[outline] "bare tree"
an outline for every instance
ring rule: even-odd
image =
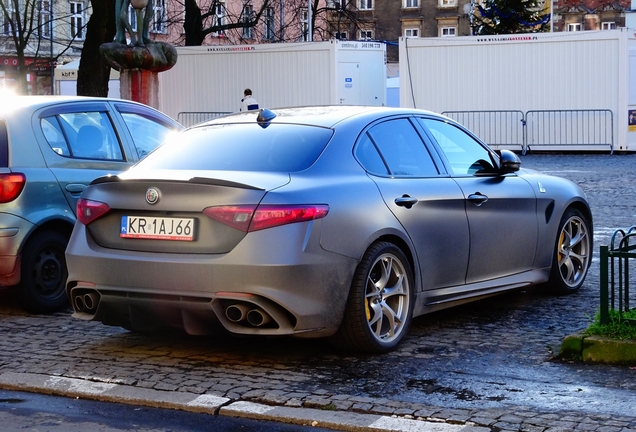
[[[2,13],[4,38],[10,40],[15,48],[19,71],[18,78],[18,91],[23,94],[28,94],[28,88],[26,76],[27,72],[27,57],[38,57],[40,51],[42,40],[41,35],[47,25],[50,27],[51,14],[44,24],[40,25],[38,17],[42,11],[38,7],[38,2],[31,0],[22,1],[18,0],[0,0],[0,10]]]
[[[0,0],[0,16],[1,22],[0,41],[9,41],[16,55],[18,67],[18,86],[17,91],[22,94],[29,94],[27,75],[33,67],[43,68],[50,67],[52,73],[54,64],[65,54],[74,42],[75,36],[70,28],[70,16],[69,11],[56,8],[53,0]]]
[[[77,90],[77,95],[106,97],[108,94],[108,87],[110,72],[110,67],[100,55],[99,48],[102,44],[112,41],[115,35],[115,0],[91,0],[92,13],[86,28],[86,36],[82,52],[78,71]]]
[[[219,0],[198,1],[194,0],[177,0],[178,7],[172,10],[167,19],[167,25],[183,27],[184,33],[182,37],[172,42],[178,45],[195,46],[203,45],[208,37],[219,38],[230,44],[273,42],[294,42],[308,40],[307,10],[309,5],[309,0],[264,0],[253,5],[249,2],[238,3],[242,7],[232,10],[232,4]],[[320,7],[320,0],[311,0],[312,14],[312,40],[328,40],[334,36],[327,23],[328,13],[336,11],[336,6]]]

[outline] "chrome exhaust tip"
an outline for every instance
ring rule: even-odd
[[[234,304],[227,307],[225,311],[225,314],[228,320],[232,322],[237,323],[246,319],[250,307],[244,304]]]
[[[251,309],[247,314],[247,320],[249,324],[255,327],[259,327],[265,325],[271,321],[271,316],[264,311],[260,309]]]

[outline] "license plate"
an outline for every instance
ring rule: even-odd
[[[194,237],[194,219],[190,218],[170,218],[158,217],[122,216],[121,220],[120,237],[125,238],[150,239],[180,241],[193,241]]]

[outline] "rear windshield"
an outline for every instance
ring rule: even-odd
[[[0,120],[0,167],[8,167],[8,138],[6,125],[4,120]]]
[[[271,172],[293,172],[305,170],[315,161],[327,144],[332,135],[332,129],[312,126],[289,124],[270,124],[264,128],[255,123],[251,124],[242,123],[204,126],[188,130],[173,137],[138,164],[147,169],[260,171]]]

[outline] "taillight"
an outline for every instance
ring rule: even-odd
[[[108,212],[111,208],[105,203],[99,202],[86,199],[79,199],[77,203],[77,218],[82,224],[87,225]]]
[[[250,232],[283,225],[293,223],[313,220],[322,218],[326,216],[329,210],[329,205],[263,205],[259,206],[251,205],[241,205],[237,206],[226,206],[208,207],[202,212],[209,217],[225,224],[241,230],[245,232]]]
[[[14,200],[19,196],[23,189],[26,181],[26,176],[21,173],[11,173],[9,174],[0,174],[0,203],[6,203],[10,202]]]
[[[247,233],[256,205],[240,205],[238,206],[221,206],[205,208],[203,211],[208,217],[245,232]]]

